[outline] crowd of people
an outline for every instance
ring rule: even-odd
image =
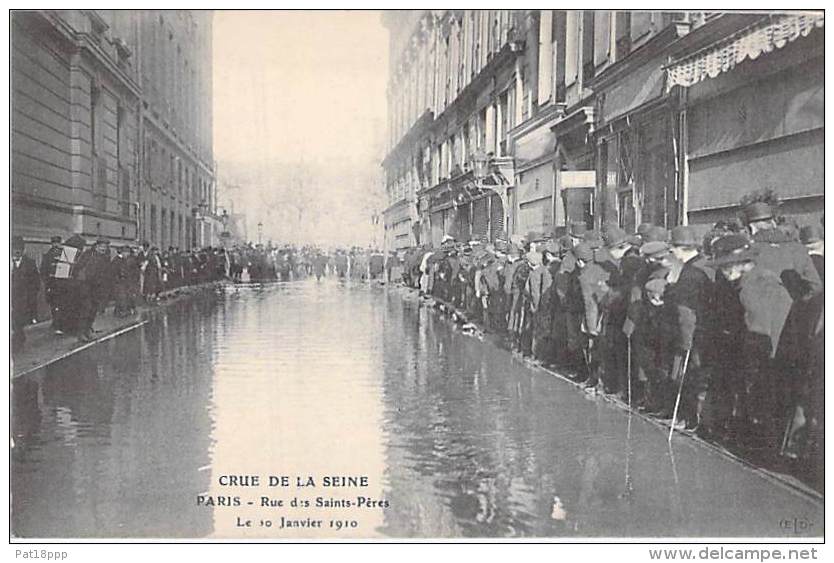
[[[156,303],[164,291],[223,279],[227,276],[229,267],[228,253],[222,247],[187,250],[171,247],[163,251],[147,242],[137,246],[114,246],[106,239],[98,239],[90,246],[82,236],[74,235],[63,241],[61,236],[52,236],[50,248],[41,255],[39,265],[25,253],[25,244],[21,237],[13,237],[12,292],[12,352],[20,352],[25,344],[25,326],[38,321],[38,302],[41,291],[49,308],[52,328],[56,335],[73,335],[83,342],[95,340],[94,320],[112,303],[115,317],[133,316],[141,303]]]
[[[777,215],[778,203],[769,192],[742,201],[742,220],[716,223],[703,237],[693,225],[670,229],[642,223],[633,234],[611,224],[594,231],[579,223],[556,229],[548,236],[532,232],[516,243],[505,240],[459,242],[447,235],[438,249],[426,246],[408,249],[399,256],[403,282],[467,325],[504,335],[517,352],[572,377],[590,393],[605,394],[671,424],[680,432],[693,432],[774,461],[799,459],[809,469],[823,458],[823,307],[824,243],[822,222],[801,227]]]
[[[13,237],[12,290],[12,350],[19,353],[25,346],[25,327],[38,321],[39,296],[43,296],[49,308],[52,328],[56,335],[73,335],[83,342],[95,340],[94,321],[110,304],[115,317],[133,316],[141,303],[157,303],[164,292],[182,287],[223,280],[239,283],[252,282],[288,281],[310,276],[320,279],[330,271],[335,277],[359,280],[382,280],[385,263],[383,254],[376,250],[357,247],[327,251],[313,245],[296,246],[288,245],[277,246],[247,243],[224,248],[208,248],[187,250],[171,247],[163,251],[149,244],[115,246],[103,238],[90,245],[78,234],[64,240],[59,236],[52,237],[50,248],[41,255],[39,264],[26,254],[22,237]]]
[[[253,282],[286,281],[312,276],[320,279],[329,273],[340,279],[369,280],[382,280],[385,270],[385,255],[376,249],[365,249],[360,247],[338,248],[329,251],[313,245],[306,245],[298,247],[291,245],[276,246],[260,245],[236,247],[230,251],[231,277],[234,282]]]

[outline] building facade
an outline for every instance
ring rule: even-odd
[[[211,82],[212,16],[210,11],[166,10],[143,10],[135,12],[141,40],[141,82],[143,98],[141,159],[143,163],[143,198],[140,210],[142,237],[163,247],[171,246],[185,248],[210,245],[214,237],[215,189],[212,143],[212,86]]]
[[[116,243],[133,244],[144,239],[160,247],[189,248],[200,244],[200,218],[213,213],[214,169],[212,155],[211,108],[211,13],[186,11],[48,10],[13,12],[11,40],[12,159],[12,231],[31,243],[46,243],[52,235],[80,234],[88,239],[104,237]]]
[[[548,233],[577,220],[594,227],[613,222],[632,232],[643,221],[667,227],[686,223],[703,225],[735,215],[738,199],[753,191],[771,188],[784,200],[783,213],[807,217],[823,211],[823,14],[810,12],[788,13],[650,12],[527,10],[397,12],[384,17],[391,37],[391,75],[389,81],[389,139],[384,165],[389,205],[384,214],[387,248],[399,248],[421,243],[437,245],[445,234],[460,240],[520,237],[531,231]]]

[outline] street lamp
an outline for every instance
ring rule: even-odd
[[[259,221],[258,226],[257,224],[258,232],[258,244],[261,244],[262,240],[263,223]]]
[[[477,179],[482,179],[486,177],[488,172],[489,156],[483,149],[478,149],[473,156],[474,164],[473,176]]]

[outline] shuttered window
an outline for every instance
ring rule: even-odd
[[[502,202],[500,196],[496,195],[491,196],[489,203],[490,219],[490,238],[492,242],[501,237],[507,238],[504,232],[504,211]]]
[[[580,12],[571,10],[567,12],[566,34],[565,47],[566,51],[565,56],[565,85],[570,86],[575,83],[578,77],[578,67],[579,45],[578,37]]]
[[[594,48],[593,58],[595,66],[599,67],[604,64],[609,60],[611,25],[611,11],[594,11]]]
[[[479,240],[487,237],[489,220],[488,207],[489,207],[487,198],[481,198],[473,202],[473,209],[472,213],[473,221],[471,239],[475,239]]]

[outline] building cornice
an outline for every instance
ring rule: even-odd
[[[89,33],[76,31],[62,18],[51,11],[40,11],[36,13],[72,44],[80,52],[85,52],[102,65],[118,83],[138,101],[141,96],[141,89],[138,83],[126,72],[115,63],[111,58],[93,39]],[[101,18],[93,12],[95,18]],[[84,13],[89,16],[89,13]]]

